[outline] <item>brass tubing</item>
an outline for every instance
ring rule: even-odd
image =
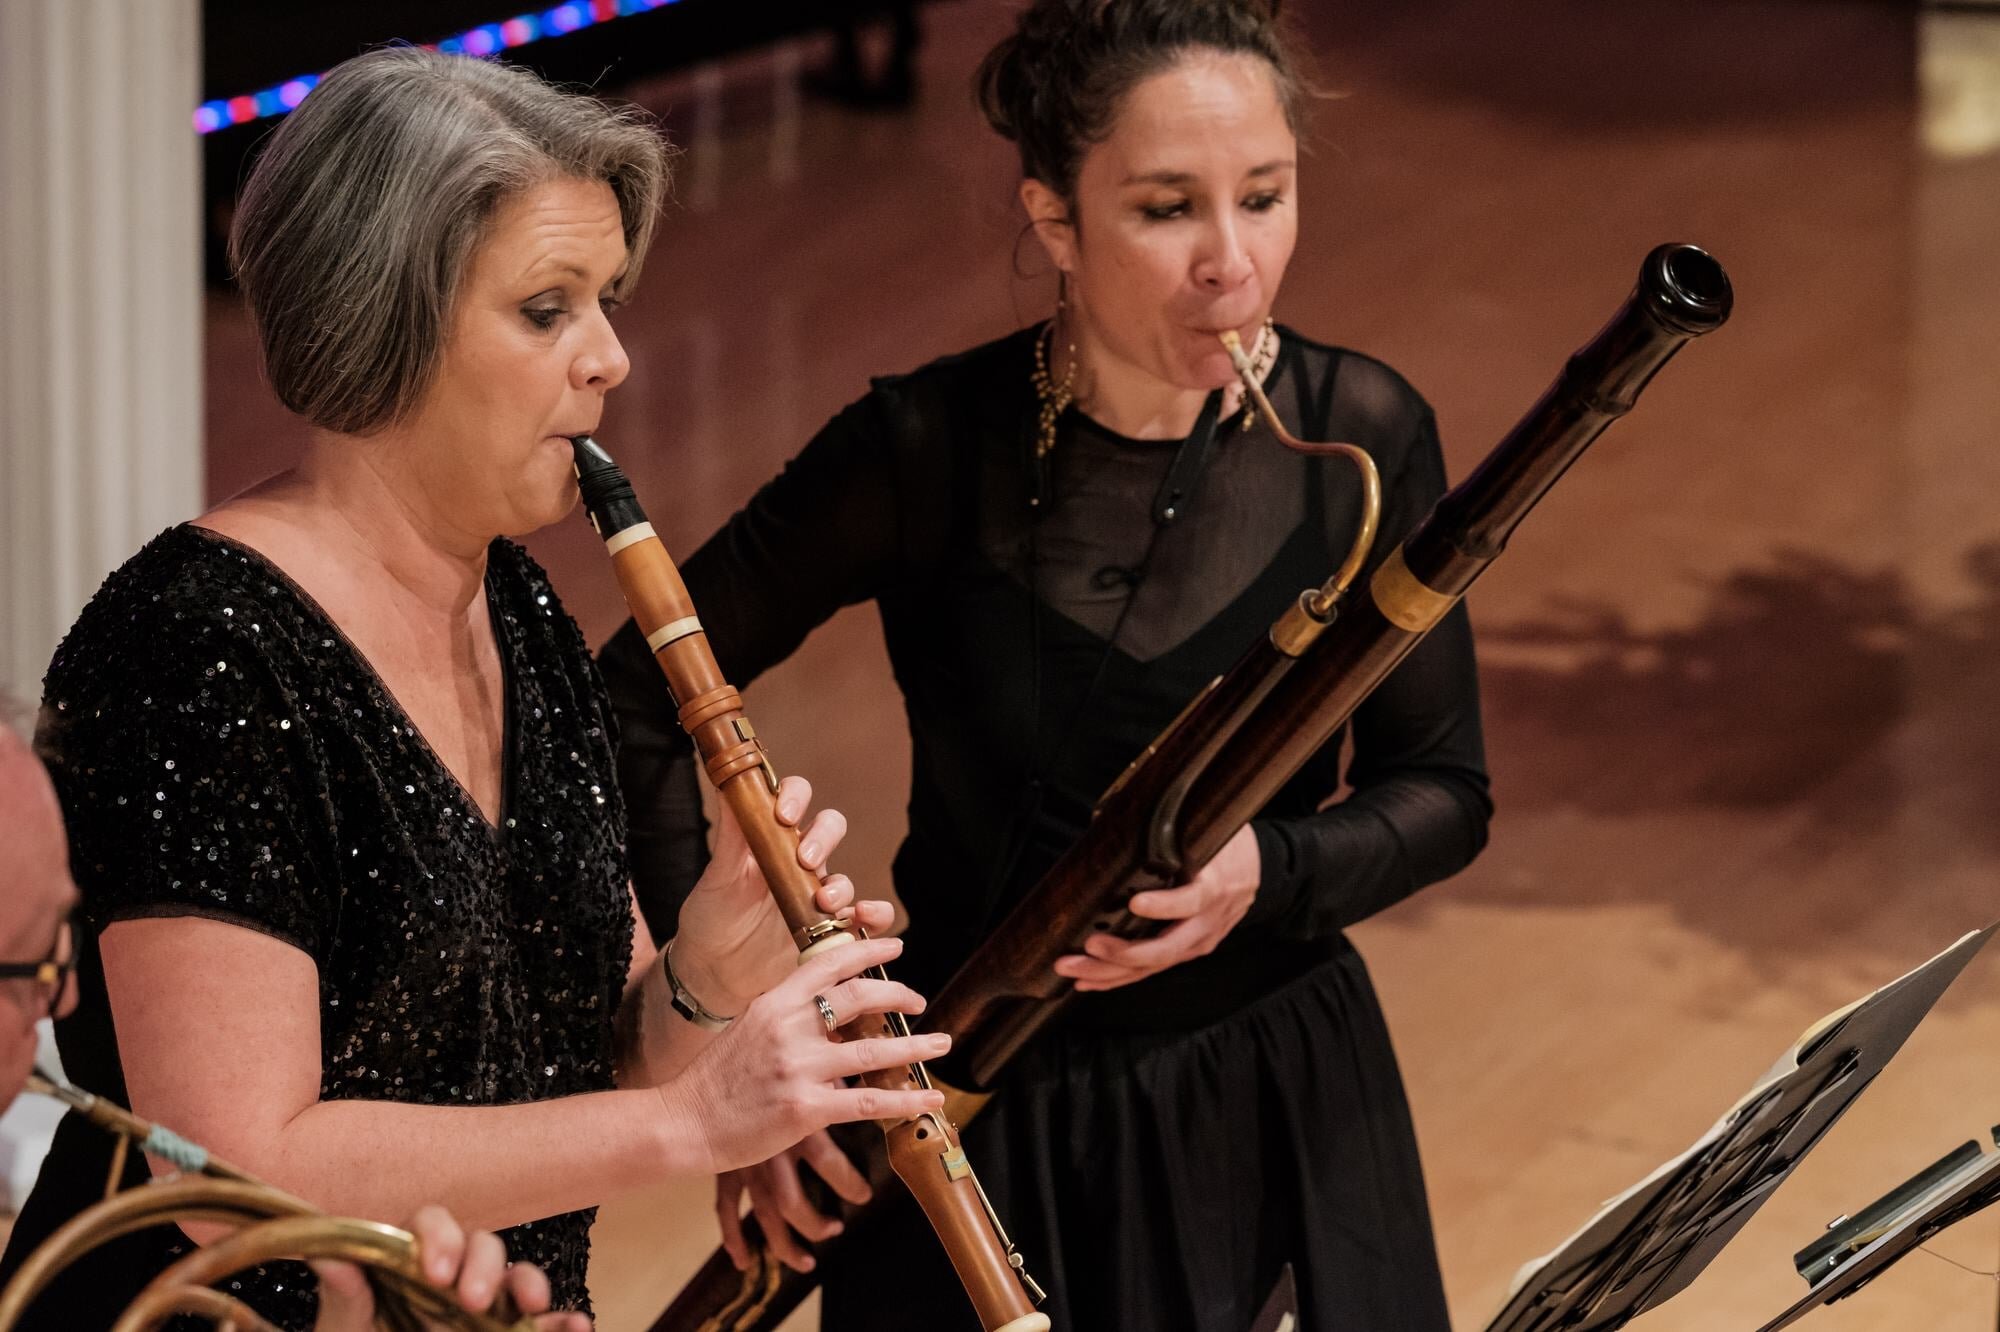
[[[8,1332],[58,1272],[84,1254],[135,1231],[170,1222],[206,1222],[238,1226],[279,1216],[303,1214],[311,1210],[306,1204],[277,1191],[245,1181],[201,1176],[163,1180],[125,1191],[72,1217],[29,1255],[0,1295],[0,1332]]]
[[[451,1293],[428,1285],[422,1278],[415,1239],[408,1232],[375,1222],[313,1215],[276,1218],[243,1228],[178,1260],[151,1281],[114,1325],[111,1332],[149,1332],[182,1307],[185,1290],[202,1288],[247,1268],[278,1260],[338,1260],[360,1265],[416,1316],[430,1321],[452,1320],[452,1325],[470,1332],[532,1332],[532,1321],[469,1313],[458,1306]]]
[[[1363,489],[1361,521],[1347,556],[1333,576],[1317,590],[1309,592],[1305,608],[1322,623],[1330,619],[1340,599],[1359,572],[1373,546],[1379,523],[1382,499],[1379,470],[1369,453],[1355,445],[1341,442],[1314,443],[1300,440],[1287,429],[1271,404],[1235,329],[1217,335],[1228,353],[1245,390],[1280,442],[1292,450],[1315,456],[1339,455],[1348,459],[1359,471]]]
[[[125,1108],[73,1085],[57,1082],[38,1073],[31,1073],[25,1084],[25,1091],[57,1100],[102,1129],[145,1146],[150,1138],[160,1127],[134,1114]],[[264,1186],[248,1174],[218,1159],[207,1158],[200,1173],[218,1178],[233,1179]]]
[[[117,1105],[82,1090],[36,1075],[29,1079],[28,1090],[51,1097],[117,1137],[198,1167],[196,1172],[162,1178],[118,1192],[71,1217],[27,1257],[0,1294],[0,1332],[9,1332],[60,1272],[83,1255],[134,1232],[168,1223],[210,1223],[233,1228],[231,1234],[186,1256],[151,1283],[115,1326],[120,1329],[151,1327],[175,1313],[193,1313],[250,1332],[264,1332],[272,1326],[243,1304],[205,1285],[258,1263],[297,1258],[341,1258],[362,1264],[376,1279],[378,1322],[389,1329],[445,1328],[458,1332],[532,1332],[531,1320],[510,1321],[513,1310],[505,1298],[495,1304],[501,1314],[474,1314],[460,1308],[452,1296],[421,1281],[414,1236],[393,1227],[324,1215],[301,1199],[270,1186]]]
[[[104,1193],[106,1199],[117,1193],[129,1153],[130,1139],[122,1134],[116,1137],[111,1161],[108,1169]]]

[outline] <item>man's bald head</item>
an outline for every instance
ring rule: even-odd
[[[28,742],[25,710],[0,695],[0,961],[15,963],[35,962],[50,957],[63,922],[77,896],[69,872],[67,844],[60,807],[47,774]],[[0,1108],[13,1100],[31,1068],[35,1049],[35,1021],[48,1012],[48,994],[32,979],[0,979]]]

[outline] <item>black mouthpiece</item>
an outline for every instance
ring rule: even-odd
[[[1714,330],[1727,320],[1733,307],[1733,289],[1725,270],[1710,254],[1698,247],[1686,244],[1663,244],[1652,251],[1643,263],[1638,284],[1655,316],[1675,330],[1697,336]]]
[[[583,503],[593,525],[600,537],[607,540],[626,530],[648,522],[629,481],[619,467],[591,436],[572,437],[575,470]]]

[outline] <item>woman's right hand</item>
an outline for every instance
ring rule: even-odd
[[[717,1174],[766,1160],[830,1124],[862,1120],[904,1120],[943,1107],[942,1093],[922,1090],[891,1091],[843,1084],[850,1077],[942,1056],[950,1047],[950,1037],[936,1034],[840,1041],[828,1031],[814,997],[822,994],[834,1010],[836,1028],[868,1013],[921,1014],[925,1001],[905,985],[861,975],[901,954],[901,940],[870,938],[834,948],[799,965],[791,976],[758,998],[676,1078],[657,1089],[668,1112],[694,1129],[709,1172]]]

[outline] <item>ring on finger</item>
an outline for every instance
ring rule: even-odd
[[[814,994],[813,1000],[821,1020],[829,1034],[836,1032],[840,1025],[834,1008],[824,994]]]

